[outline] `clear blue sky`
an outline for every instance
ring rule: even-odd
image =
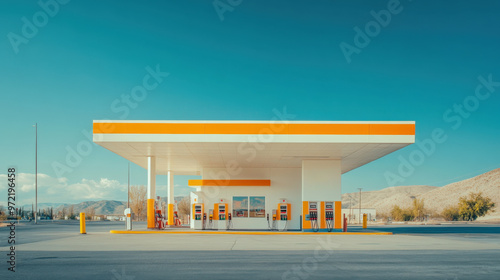
[[[500,113],[500,86],[493,86],[490,95],[476,103],[467,96],[474,95],[479,75],[500,82],[500,2],[483,0],[480,4],[465,1],[401,1],[390,21],[347,61],[340,47],[342,42],[355,47],[355,26],[363,30],[374,18],[370,11],[386,10],[390,1],[243,1],[220,17],[211,1],[73,1],[59,7],[43,24],[42,8],[34,1],[5,1],[0,2],[0,71],[1,117],[0,128],[0,174],[6,174],[7,167],[16,166],[26,177],[20,178],[24,192],[19,193],[24,202],[32,201],[32,175],[34,171],[34,122],[39,123],[39,172],[48,176],[41,180],[41,202],[71,202],[92,199],[125,199],[126,160],[98,146],[71,171],[58,179],[52,166],[54,162],[64,163],[68,147],[75,150],[78,143],[86,140],[82,130],[91,131],[93,119],[121,119],[122,113],[112,109],[113,102],[130,93],[133,87],[141,84],[148,66],[171,74],[127,115],[125,119],[152,120],[269,120],[274,117],[273,109],[285,109],[298,120],[415,120],[417,140],[428,139],[435,128],[441,128],[448,136],[400,185],[442,185],[500,167]],[[418,147],[413,145],[343,175],[343,192],[350,192],[361,186],[366,190],[375,190],[390,186],[383,174],[398,174],[399,157],[408,158]],[[466,118],[452,111],[447,120],[442,116],[455,105],[465,101],[470,102],[467,108],[476,107]],[[140,167],[132,166],[132,184],[146,184],[146,174]],[[36,32],[25,27],[27,38],[23,35],[24,17],[32,24],[34,15],[40,26]],[[186,186],[186,178],[176,177],[175,185]],[[5,194],[5,182],[0,182],[1,191]],[[166,179],[160,177],[159,184],[165,184]],[[13,47],[12,34],[18,39]]]

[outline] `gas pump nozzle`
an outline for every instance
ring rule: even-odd
[[[202,229],[206,229],[207,214],[205,213],[203,213],[203,220]]]
[[[228,213],[228,221],[227,228],[228,230],[232,228],[233,226],[232,221],[232,217],[231,213]]]

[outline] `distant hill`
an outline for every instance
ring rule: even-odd
[[[439,187],[415,185],[417,186],[401,186],[391,187],[376,191],[370,191],[362,192],[361,200],[363,208],[375,208],[378,212],[382,213],[390,211],[394,205],[404,206],[412,204],[412,197],[419,197],[424,194],[436,189]],[[354,193],[347,193],[342,195],[342,208],[355,208],[359,207],[359,192]]]
[[[38,209],[44,209],[51,208],[51,207],[55,209],[60,206],[65,205],[67,204],[61,203],[38,203]],[[25,210],[30,211],[31,211],[32,204],[26,204],[22,206]],[[33,206],[34,208],[34,205]]]
[[[74,206],[74,212],[77,213],[81,212],[85,212],[87,208],[94,207],[96,215],[123,215],[124,210],[126,207],[126,202],[110,200],[102,200],[100,201],[86,201],[81,203],[75,204],[67,204],[59,206],[55,210],[56,213],[64,208],[68,208],[69,207]]]
[[[445,208],[452,205],[456,205],[461,197],[473,192],[482,192],[485,196],[490,197],[496,205],[494,212],[481,219],[495,219],[500,218],[500,168],[488,172],[462,181],[449,184],[443,187],[421,186],[400,186],[387,188],[377,191],[362,192],[362,208],[375,208],[378,213],[388,213],[393,206],[408,207],[412,202],[412,197],[424,199],[425,207],[430,210],[439,213]],[[358,201],[359,193],[347,193],[342,195],[342,200],[343,208],[355,207],[359,207]]]
[[[74,212],[77,213],[81,212],[85,212],[87,208],[94,207],[96,215],[122,215],[126,207],[127,203],[126,201],[106,200],[102,200],[100,201],[87,201],[76,204],[63,204],[59,203],[59,206],[55,207],[54,208],[55,213],[69,207],[74,206]],[[179,203],[183,197],[175,197],[174,199]],[[162,197],[161,200],[167,203],[167,197]],[[39,203],[39,209],[44,209],[52,206],[45,207],[41,207]],[[31,205],[28,206],[31,207]]]

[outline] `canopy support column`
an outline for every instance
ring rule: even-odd
[[[147,195],[147,229],[155,229],[155,207],[156,185],[156,161],[155,157],[149,156],[148,159],[148,168],[147,172],[148,176]]]
[[[168,202],[168,225],[173,227],[174,223],[174,201],[175,203],[174,194],[174,175],[172,171],[168,171],[167,178],[167,182]]]

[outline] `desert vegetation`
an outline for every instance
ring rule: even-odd
[[[425,219],[427,212],[424,206],[424,200],[415,198],[413,201],[412,206],[407,208],[402,208],[395,204],[390,212],[390,217],[395,221],[422,221]]]
[[[447,221],[475,221],[478,217],[482,217],[492,211],[495,206],[491,199],[480,193],[472,193],[467,196],[460,197],[458,203],[455,205],[451,205],[447,207],[438,215],[434,214],[432,217],[437,218],[441,218]],[[412,205],[406,208],[403,208],[398,205],[394,205],[387,217],[395,221],[422,221],[432,213],[424,207],[424,199],[414,199]]]
[[[0,206],[0,221],[6,220],[7,216],[3,206]]]
[[[457,205],[446,207],[441,214],[441,215],[445,220],[450,221],[456,221],[460,220],[465,221],[473,221],[480,217],[485,216],[488,212],[493,211],[495,205],[490,198],[485,196],[480,192],[478,193],[472,193],[467,196],[460,197]]]

